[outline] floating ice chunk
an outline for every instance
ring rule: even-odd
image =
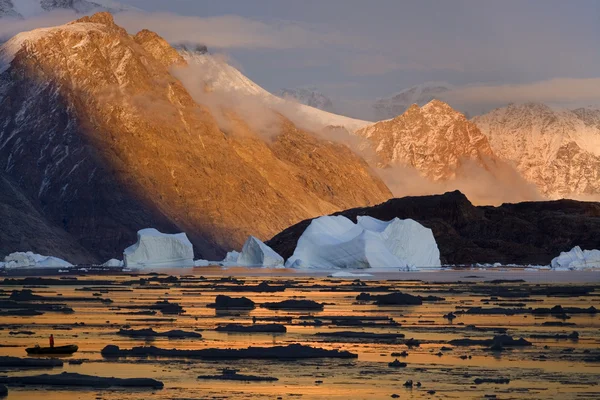
[[[237,265],[251,267],[262,267],[273,268],[282,267],[284,262],[283,258],[268,246],[254,236],[250,236],[245,243],[237,259]]]
[[[396,218],[390,221],[383,221],[370,217],[358,217],[356,225],[345,216],[325,216],[313,220],[299,239],[293,255],[286,262],[287,267],[298,268],[335,269],[339,268],[354,269],[376,269],[413,270],[417,267],[440,267],[440,253],[431,230],[411,219],[403,220]]]
[[[229,264],[237,263],[240,255],[241,254],[237,251],[234,250],[227,253],[225,258],[221,261],[224,263],[231,263]]]
[[[112,258],[114,259],[111,259],[102,264],[102,266],[109,267],[121,267],[124,265],[123,261],[116,259]]]
[[[205,267],[210,265],[210,263],[208,260],[204,260],[200,259],[198,260],[194,260],[194,266],[197,267]]]
[[[365,273],[355,273],[343,271],[339,271],[328,276],[330,277],[341,278],[347,277],[349,278],[358,277],[372,277],[373,275]]]
[[[194,267],[194,260],[193,247],[185,233],[169,234],[164,234],[153,228],[149,228],[138,231],[137,236],[138,242],[124,250],[124,266],[129,268]]]
[[[551,262],[552,269],[557,270],[572,270],[587,269],[600,268],[600,250],[583,250],[578,246],[576,246],[568,252],[562,252],[559,256],[554,258]]]
[[[14,252],[5,257],[4,262],[4,268],[8,269],[23,268],[55,268],[70,267],[73,265],[68,262],[59,258],[37,254],[30,251],[28,252]]]

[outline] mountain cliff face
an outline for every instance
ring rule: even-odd
[[[498,156],[513,163],[524,178],[535,184],[544,195],[554,198],[600,195],[600,110],[579,109],[574,111],[562,110],[558,111],[542,104],[530,103],[521,105],[512,105],[494,110],[487,114],[474,118],[473,121],[489,139],[492,148]]]
[[[356,135],[366,138],[370,149],[375,151],[380,166],[397,165],[406,165],[414,167],[423,175],[435,181],[452,179],[456,177],[457,170],[465,160],[471,160],[484,167],[487,158],[492,159],[494,155],[487,139],[473,122],[468,121],[464,115],[454,110],[447,104],[437,100],[433,100],[422,107],[413,104],[405,113],[390,120],[381,121],[357,131]]]
[[[132,37],[114,23],[109,13],[99,13],[60,27],[35,30],[15,36],[0,48],[0,121],[0,166],[30,200],[43,217],[75,239],[76,243],[100,260],[116,256],[134,240],[137,229],[151,226],[164,231],[186,231],[196,248],[198,257],[219,258],[227,250],[240,246],[250,233],[263,239],[299,220],[354,206],[378,203],[390,197],[389,190],[370,170],[366,163],[346,147],[321,140],[280,116],[279,133],[269,141],[264,140],[233,112],[228,113],[230,130],[223,132],[208,109],[196,103],[182,84],[169,71],[186,68],[186,60],[155,33],[144,30]]]
[[[435,99],[440,100],[441,95],[450,90],[451,86],[445,83],[440,83],[431,82],[411,87],[401,91],[389,97],[378,99],[373,105],[373,109],[376,119],[379,120],[394,118],[405,112],[411,105],[416,104],[422,106]]]
[[[334,112],[334,108],[331,99],[319,91],[315,88],[299,88],[289,89],[280,89],[276,94],[277,96],[288,99],[292,99],[302,104],[329,112]]]

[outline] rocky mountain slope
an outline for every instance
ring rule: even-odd
[[[486,159],[494,159],[494,154],[487,139],[473,122],[468,121],[464,115],[456,111],[445,103],[437,100],[433,100],[421,107],[414,104],[404,113],[390,120],[381,121],[354,132],[359,136],[367,139],[368,145],[376,154],[379,166],[398,165],[406,165],[414,167],[423,175],[435,181],[452,179],[456,177],[457,170],[465,160],[471,160],[482,166],[486,164]]]
[[[402,219],[411,218],[432,230],[440,250],[442,263],[451,264],[491,263],[499,262],[504,263],[548,265],[553,257],[578,245],[586,249],[599,248],[600,216],[600,203],[566,200],[504,204],[498,207],[484,206],[473,206],[462,193],[455,191],[441,195],[397,198],[373,207],[350,209],[334,215],[343,215],[356,222],[356,216],[365,215],[386,221],[397,217]],[[286,259],[292,255],[298,239],[311,221],[306,220],[284,230],[266,243]]]
[[[535,184],[543,194],[551,198],[586,196],[600,196],[600,110],[579,109],[574,111],[562,110],[554,110],[544,104],[530,103],[519,105],[512,105],[494,110],[484,115],[476,117],[472,120],[488,138],[496,155],[514,164],[519,172],[529,181]]]
[[[275,93],[278,96],[287,99],[291,99],[299,103],[325,111],[333,113],[334,111],[333,103],[330,98],[319,91],[315,88],[305,88],[302,87],[298,88],[291,88],[281,89]]]
[[[416,104],[422,106],[435,99],[441,100],[442,94],[452,89],[451,85],[445,83],[430,82],[408,88],[388,97],[379,99],[372,105],[376,120],[383,120],[393,118],[400,115],[406,111],[411,105]]]
[[[35,30],[14,36],[0,50],[0,167],[31,202],[39,205],[40,215],[76,240],[77,244],[101,260],[120,255],[120,251],[133,241],[137,230],[150,226],[167,232],[186,231],[196,248],[198,257],[216,259],[232,248],[239,248],[250,233],[263,239],[300,220],[359,205],[376,204],[390,197],[390,192],[361,159],[344,146],[324,141],[298,128],[286,118],[279,116],[278,133],[266,141],[233,111],[226,112],[229,128],[225,133],[205,106],[197,104],[182,84],[170,71],[186,69],[187,61],[154,32],[144,30],[132,36],[115,24],[110,13],[99,13],[60,27]]]

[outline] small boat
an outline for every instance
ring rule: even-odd
[[[44,347],[37,346],[25,349],[28,354],[71,354],[75,353],[78,349],[78,345],[64,345],[66,346]]]

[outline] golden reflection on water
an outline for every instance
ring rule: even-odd
[[[132,291],[107,290],[81,291],[87,280],[99,277],[80,277],[82,286],[51,286],[33,289],[37,295],[91,297],[94,292],[113,301],[109,304],[98,302],[66,302],[75,310],[73,314],[47,313],[36,317],[0,317],[0,344],[16,347],[0,347],[1,355],[26,356],[24,348],[36,344],[46,346],[50,332],[54,334],[56,345],[77,344],[81,350],[65,360],[84,359],[83,365],[66,365],[51,370],[7,371],[7,375],[71,372],[103,376],[156,378],[166,383],[164,390],[72,390],[10,387],[9,399],[56,399],[221,398],[384,399],[396,393],[402,398],[482,398],[486,394],[495,394],[500,398],[524,399],[539,398],[571,399],[600,398],[600,363],[584,362],[583,350],[597,351],[600,343],[600,323],[597,315],[574,315],[567,321],[577,324],[573,327],[541,326],[542,321],[557,320],[549,316],[460,315],[452,324],[441,316],[460,307],[482,306],[485,296],[449,291],[461,285],[436,284],[404,281],[382,282],[368,281],[369,286],[392,285],[394,289],[421,295],[433,294],[444,297],[446,301],[413,306],[380,307],[366,303],[357,303],[355,297],[360,291],[335,291],[307,287],[313,285],[337,286],[350,284],[351,280],[333,280],[322,277],[302,277],[283,271],[281,276],[270,280],[300,282],[303,287],[272,293],[240,292],[216,292],[205,282],[197,279],[170,284],[132,285]],[[250,360],[217,361],[170,359],[132,359],[104,360],[100,354],[102,347],[112,343],[126,349],[144,344],[165,348],[190,349],[285,345],[291,343],[302,343],[320,347],[348,350],[359,355],[358,359],[324,359],[293,361]],[[465,327],[472,324],[481,327],[507,327],[511,336],[528,338],[532,334],[579,331],[580,340],[531,340],[535,345],[495,354],[478,347],[456,347],[437,356],[446,341],[463,337],[491,338],[494,333],[467,331]],[[306,298],[327,304],[323,312],[289,311],[273,311],[258,307],[252,311],[218,314],[206,305],[213,302],[216,294],[248,297],[257,303]],[[244,334],[215,332],[214,326],[231,322],[251,324],[253,318],[274,316],[290,316],[294,319],[286,334]],[[329,316],[389,316],[402,325],[369,327],[303,326],[299,315]],[[401,333],[424,342],[420,347],[409,349],[401,343],[375,343],[359,340],[341,342],[332,338],[318,337],[315,333],[328,331],[360,331],[378,333]],[[134,339],[114,334],[125,325],[137,329],[151,327],[159,331],[178,329],[202,332],[203,339]],[[571,298],[536,296],[522,300],[529,307],[551,307],[555,305],[600,308],[600,298],[597,290],[595,295]],[[272,383],[252,383],[197,380],[199,374],[214,374],[226,366],[238,368],[240,373],[278,377],[279,381]],[[181,304],[187,312],[182,315],[139,316],[118,314],[137,310],[123,307],[149,305],[163,298]],[[396,370],[386,365],[395,358],[390,353],[404,351],[410,354],[400,360],[409,364],[407,368]],[[475,377],[510,377],[510,384],[472,384]],[[406,389],[402,384],[409,379],[423,383],[420,388]],[[263,282],[264,276],[245,278],[246,286]],[[9,335],[13,330],[32,330],[34,335]],[[20,287],[0,286],[5,297]],[[136,279],[129,276],[100,277],[120,281]],[[512,298],[489,302],[486,307],[503,302],[516,302]],[[147,317],[162,320],[148,322]],[[571,347],[573,352],[561,353]],[[202,269],[205,276],[211,271]]]

